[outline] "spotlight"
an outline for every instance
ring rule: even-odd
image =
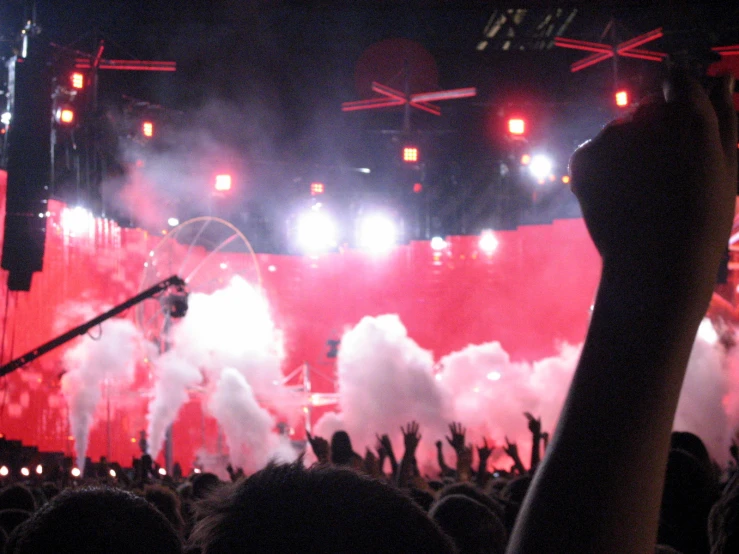
[[[193,473],[198,474],[202,473],[200,472],[202,471],[198,468],[194,468],[193,471]]]
[[[142,133],[144,137],[148,138],[152,138],[154,134],[154,127],[152,122],[150,121],[146,121],[142,123]]]
[[[508,132],[512,135],[521,136],[525,134],[525,129],[526,127],[525,120],[521,118],[510,118],[508,121]]]
[[[415,163],[419,161],[419,149],[414,146],[404,146],[402,153],[402,158],[404,162],[409,163]]]
[[[61,225],[66,234],[73,236],[79,236],[90,232],[94,224],[94,218],[91,212],[81,207],[63,208],[61,215]]]
[[[20,471],[21,473],[24,477],[28,477],[30,474],[30,472],[28,468],[26,467],[22,467]]]
[[[165,468],[161,467],[158,470],[158,474],[161,476],[166,476],[167,474],[167,472]]]
[[[297,241],[302,250],[307,253],[315,253],[324,252],[336,246],[337,242],[337,236],[336,227],[331,217],[325,212],[320,209],[320,205],[316,204],[306,213],[299,218],[297,226]]]
[[[179,221],[178,219],[174,217],[170,217],[167,221],[169,226],[171,227],[175,227],[179,225]]]
[[[36,474],[41,475],[42,475],[43,472],[43,468],[41,464],[38,464],[36,467]]]
[[[496,250],[498,246],[499,242],[491,230],[487,230],[482,232],[479,242],[479,247],[484,253],[488,255],[492,255]]]
[[[75,118],[75,112],[70,106],[64,106],[57,109],[55,113],[55,119],[57,123],[62,124],[68,125],[73,123]]]
[[[71,475],[76,478],[79,478],[81,475],[81,471],[79,468],[75,467],[71,469]]]
[[[313,182],[310,186],[310,190],[311,196],[316,196],[324,193],[325,189],[325,187],[323,183],[319,182]]]
[[[533,177],[539,180],[548,178],[552,170],[553,165],[551,159],[544,155],[539,154],[532,157],[530,162],[529,169]]]
[[[615,102],[618,107],[628,107],[629,103],[629,96],[628,91],[624,90],[620,90],[615,93]]]
[[[0,467],[0,476],[4,477],[8,476],[9,472],[9,470],[7,466],[3,465],[4,466]]]
[[[84,88],[84,74],[77,72],[73,72],[70,79],[73,88],[78,90]]]
[[[700,324],[696,335],[704,341],[712,344],[718,342],[719,336],[710,320],[706,318],[702,320]]]
[[[360,223],[358,240],[360,248],[376,253],[382,253],[391,250],[396,243],[397,239],[397,231],[396,226],[390,217],[383,214],[372,214],[363,218]]]
[[[215,176],[215,180],[214,187],[216,191],[223,192],[231,190],[232,186],[232,178],[230,174],[220,174]]]
[[[436,236],[431,239],[430,244],[431,248],[435,251],[439,251],[443,250],[447,247],[447,243],[441,236]]]
[[[492,371],[486,375],[489,380],[495,381],[500,380],[501,376],[500,372],[496,371]]]
[[[4,112],[0,115],[0,123],[1,123],[8,126],[11,120],[12,116],[11,112],[8,111]]]
[[[114,469],[110,469],[109,472],[110,477],[115,478],[116,478],[117,474],[115,470]]]

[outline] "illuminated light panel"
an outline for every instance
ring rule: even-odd
[[[615,99],[617,107],[627,107],[629,104],[629,97],[628,92],[624,90],[621,90],[615,93]]]
[[[317,182],[313,182],[310,187],[310,191],[312,196],[323,194],[325,190],[325,187],[323,183]]]
[[[297,241],[302,250],[307,253],[317,253],[325,251],[335,247],[337,243],[337,236],[336,227],[331,217],[326,213],[322,211],[313,209],[299,217],[297,229]]]
[[[94,217],[92,213],[84,208],[79,207],[73,208],[63,208],[61,214],[60,222],[62,228],[66,234],[73,237],[91,233],[94,228]]]
[[[64,108],[59,111],[58,118],[60,122],[66,124],[70,124],[74,121],[75,117],[74,111],[68,108]]]
[[[488,255],[492,255],[498,248],[499,242],[497,238],[492,231],[488,230],[482,232],[479,242],[479,247],[484,253]]]
[[[84,74],[76,72],[71,75],[71,84],[74,89],[84,89]]]
[[[568,184],[570,183],[571,179],[569,175],[564,175],[561,180],[562,180],[563,183]]]
[[[419,152],[417,147],[408,146],[403,148],[403,161],[409,163],[414,163],[418,161],[419,157]]]
[[[365,217],[360,223],[359,234],[359,242],[360,248],[367,250],[373,253],[384,253],[389,251],[395,246],[397,239],[397,229],[395,223],[388,216],[381,214],[374,214]]]
[[[40,464],[36,466],[36,472],[39,476],[40,475],[43,473],[43,468],[41,464]]]
[[[531,162],[529,166],[529,170],[533,177],[541,181],[547,179],[551,173],[553,166],[551,159],[547,156],[539,154],[532,157]]]
[[[530,164],[531,160],[531,155],[529,154],[523,154],[520,161],[521,165],[526,166]]]
[[[178,218],[174,217],[170,217],[167,222],[170,227],[175,227],[179,225],[179,221]]]
[[[9,472],[9,470],[7,466],[4,466],[0,467],[0,476],[4,477],[8,476]]]
[[[423,185],[420,183],[415,183],[413,186],[413,192],[416,193],[421,193],[423,190]]]
[[[71,470],[71,475],[76,478],[80,477],[81,473],[81,471],[79,468],[75,467]]]
[[[142,133],[145,137],[149,138],[153,137],[154,132],[154,128],[153,123],[149,121],[146,121],[142,123]]]
[[[441,236],[436,236],[431,239],[430,244],[431,248],[435,251],[439,251],[444,250],[447,246],[447,242]]]
[[[512,118],[508,120],[508,132],[513,135],[523,135],[525,132],[526,125],[524,120],[520,118]]]
[[[230,190],[232,187],[232,179],[231,175],[227,174],[220,174],[215,176],[215,184],[214,186],[216,191],[221,191],[221,192]]]

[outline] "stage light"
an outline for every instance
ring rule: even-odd
[[[78,72],[74,72],[71,76],[71,84],[73,88],[79,90],[84,88],[84,75]]]
[[[709,343],[714,344],[718,341],[719,337],[710,319],[706,319],[708,318],[702,320],[700,324],[696,335],[704,341]]]
[[[531,155],[529,154],[523,154],[521,157],[520,161],[521,165],[526,166],[530,164],[531,160]]]
[[[166,468],[160,467],[158,471],[158,474],[161,476],[166,476],[167,474]]]
[[[117,474],[115,470],[114,469],[110,469],[109,472],[110,477],[115,478],[117,477]]]
[[[20,471],[20,472],[24,477],[28,477],[30,474],[30,472],[28,468],[26,467],[22,467]]]
[[[91,212],[81,207],[63,208],[60,221],[61,226],[65,233],[71,236],[78,236],[90,233],[94,226],[94,218]]]
[[[416,193],[421,193],[423,190],[423,186],[422,184],[417,182],[413,186],[413,192]]]
[[[60,124],[69,125],[73,123],[75,119],[75,113],[73,109],[68,106],[57,108],[55,114],[55,118],[56,122]]]
[[[526,124],[524,119],[520,118],[509,118],[508,121],[508,132],[512,135],[521,136],[525,134],[526,128]]]
[[[414,163],[418,162],[419,158],[419,151],[417,147],[413,146],[407,146],[403,148],[402,157],[403,161],[407,163]]]
[[[553,165],[551,159],[544,155],[539,154],[532,157],[531,162],[529,166],[529,170],[536,179],[541,180],[548,178],[551,173]]]
[[[179,221],[178,219],[174,217],[170,217],[167,222],[170,227],[175,227],[179,225]]]
[[[436,236],[431,239],[430,244],[431,248],[435,251],[439,251],[443,250],[447,247],[447,243],[441,236]]]
[[[154,127],[152,122],[150,121],[146,121],[142,123],[142,132],[143,136],[149,138],[153,137],[154,133]]]
[[[0,467],[0,476],[4,477],[8,476],[9,472],[9,470],[7,466],[3,465],[4,466]]]
[[[320,209],[320,205],[316,205],[309,211],[301,216],[298,221],[297,230],[297,241],[302,250],[307,253],[317,253],[324,252],[337,246],[337,236],[336,227],[334,222],[330,215]]]
[[[81,471],[79,468],[75,467],[71,469],[71,475],[76,478],[79,478],[81,475]]]
[[[360,248],[367,250],[374,253],[380,253],[387,252],[395,246],[397,239],[397,229],[393,220],[389,217],[383,214],[371,214],[363,218],[360,223],[358,240]]]
[[[230,190],[232,186],[232,178],[230,174],[221,174],[217,175],[216,174],[214,187],[216,191],[224,192]]]
[[[488,255],[492,255],[496,251],[499,244],[499,241],[491,230],[486,230],[481,233],[481,236],[479,242],[479,247],[484,253]]]
[[[200,472],[202,471],[198,468],[194,468],[193,471],[193,473],[198,474],[202,473]]]
[[[629,96],[628,91],[624,90],[620,90],[615,93],[615,102],[618,107],[627,107],[629,104]]]
[[[311,196],[314,196],[319,195],[324,193],[325,187],[323,183],[317,182],[313,182],[310,186],[310,190]]]
[[[495,381],[500,380],[501,376],[500,372],[496,371],[492,371],[486,375],[489,380]]]
[[[561,179],[564,184],[569,184],[571,179],[570,179],[569,175],[565,175],[561,177],[563,178]]]
[[[38,464],[36,467],[36,474],[41,475],[42,475],[43,472],[43,468],[41,464]]]
[[[5,125],[9,125],[9,124],[11,120],[12,116],[11,112],[7,111],[4,111],[0,117],[0,122]]]

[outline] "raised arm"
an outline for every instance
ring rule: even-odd
[[[663,96],[641,106],[631,118],[612,124],[576,152],[571,161],[572,187],[579,200],[589,232],[603,259],[602,275],[586,341],[556,432],[531,486],[510,541],[508,553],[646,554],[654,551],[671,428],[692,343],[711,296],[719,263],[731,230],[736,193],[737,125],[728,78],[709,96],[685,74],[672,77]]]

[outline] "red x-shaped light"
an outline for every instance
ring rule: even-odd
[[[606,44],[572,39],[561,37],[556,37],[554,42],[556,46],[593,52],[590,56],[571,64],[571,71],[575,72],[600,62],[611,58],[615,55],[653,61],[661,61],[667,57],[665,53],[637,48],[648,42],[661,38],[663,34],[662,28],[657,28],[647,33],[640,35],[615,46]]]
[[[379,83],[373,81],[371,90],[383,96],[376,98],[342,103],[342,111],[351,111],[398,106],[408,104],[412,107],[417,108],[435,115],[441,115],[441,109],[432,102],[476,96],[476,88],[472,87],[447,90],[442,91],[408,94]]]

